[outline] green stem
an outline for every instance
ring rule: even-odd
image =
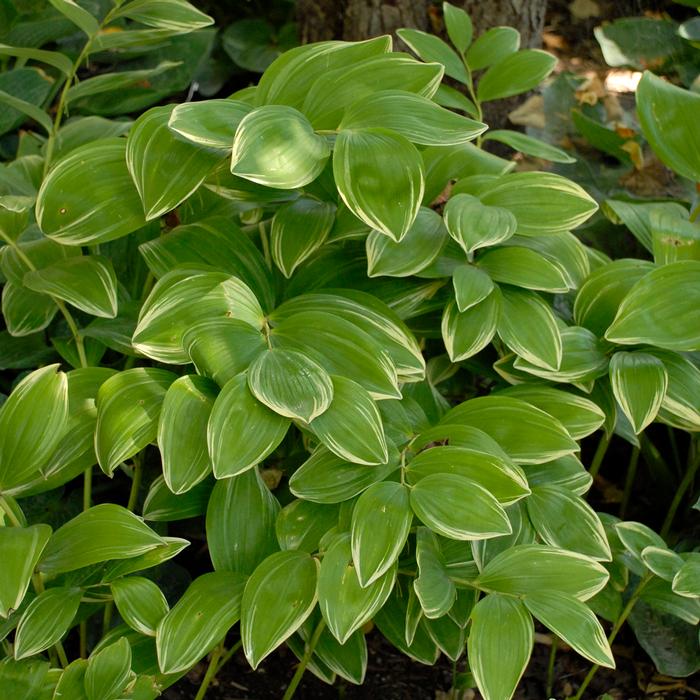
[[[608,637],[608,642],[611,646],[617,635],[629,616],[637,602],[644,588],[654,575],[647,573],[640,581],[630,597],[625,607],[617,619]],[[581,700],[583,694],[600,667],[599,665],[595,664],[591,668],[586,676],[573,700]]]
[[[80,658],[85,659],[87,658],[87,621],[81,621],[79,627],[79,648]]]
[[[623,495],[620,507],[619,518],[624,519],[631,495],[631,492],[636,476],[640,452],[640,447],[633,447],[631,453],[628,465]]]
[[[264,222],[260,222],[258,228],[264,255],[265,260],[268,266],[272,268],[272,261],[271,257],[268,237],[266,228]]]
[[[604,458],[612,438],[612,434],[608,435],[608,432],[603,432],[599,442],[589,469],[590,474],[594,479],[600,470]]]
[[[695,222],[698,218],[700,215],[700,203],[698,203],[692,210],[689,217],[689,221],[691,222]]]
[[[127,505],[127,509],[133,512],[137,504],[138,494],[140,488],[142,477],[142,459],[141,455],[137,455],[134,459],[133,464],[132,482],[128,501]]]
[[[548,662],[546,686],[546,694],[548,698],[552,696],[552,692],[554,683],[554,674],[556,657],[558,645],[558,638],[553,635],[552,638],[552,643]]]
[[[56,650],[60,664],[61,664],[62,668],[66,668],[69,664],[69,662],[64,648],[61,642],[59,641],[53,646]]]
[[[113,601],[108,601],[105,605],[103,613],[102,636],[105,636],[108,632],[111,626],[112,617],[113,609]]]
[[[455,659],[452,663],[452,678],[450,694],[450,700],[456,700],[457,696],[457,691],[456,687],[457,681],[457,662]]]
[[[221,659],[216,669],[216,674],[218,674],[228,661],[239,651],[242,646],[242,639],[230,648]]]
[[[0,495],[0,506],[7,516],[8,520],[11,522],[14,527],[23,527],[22,523],[17,517],[10,505],[7,501],[4,496]]]
[[[306,647],[304,655],[300,662],[292,679],[283,697],[283,700],[291,700],[302,678],[307,666],[310,661],[316,646],[325,627],[325,621],[322,619],[319,623]]]
[[[218,668],[219,660],[223,653],[224,649],[224,639],[215,649],[210,656],[210,661],[207,670],[200,686],[194,700],[203,700],[210,684],[217,672]]]
[[[91,507],[92,495],[92,478],[93,474],[92,467],[88,467],[84,472],[83,477],[83,511],[87,510]]]
[[[692,456],[694,448],[691,443],[691,451],[688,461],[688,466],[682,481],[675,493],[660,532],[661,537],[665,539],[670,531],[676,513],[688,489],[689,489],[700,466],[700,450],[696,450],[694,457]]]

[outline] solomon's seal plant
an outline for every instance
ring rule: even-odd
[[[3,47],[4,53],[51,65],[65,76],[54,123],[36,106],[0,92],[0,99],[46,128],[37,151],[3,167],[0,213],[4,366],[31,370],[13,388],[0,411],[1,683],[13,682],[26,698],[152,699],[212,652],[202,691],[239,645],[253,668],[284,643],[302,660],[286,696],[291,697],[305,668],[331,684],[338,677],[361,684],[367,667],[366,625],[371,621],[394,646],[419,663],[465,658],[474,682],[487,700],[511,699],[532,652],[536,620],[597,667],[616,663],[598,615],[613,622],[611,642],[640,598],[694,625],[700,620],[697,553],[675,551],[648,527],[597,513],[584,499],[594,476],[581,460],[580,440],[602,429],[600,460],[613,432],[634,443],[654,419],[686,432],[700,428],[697,400],[700,290],[695,215],[654,223],[654,261],[609,261],[571,232],[594,215],[598,205],[581,187],[556,172],[512,172],[514,164],[479,148],[488,137],[556,163],[571,160],[566,153],[522,134],[485,131],[482,103],[531,90],[554,68],[551,55],[520,48],[516,31],[498,27],[473,40],[469,16],[446,3],[445,19],[452,44],[406,29],[400,36],[423,61],[393,50],[390,37],[299,46],[276,58],[255,86],[227,98],[152,107],[132,123],[112,121],[95,139],[90,115],[61,123],[70,100],[87,99],[96,80],[118,87],[120,72],[73,82],[84,57],[135,41],[157,41],[210,22],[184,0],[120,2],[100,21],[70,0],[51,2],[90,38],[74,63],[61,53]],[[193,539],[205,539],[210,563],[178,591],[167,590],[162,575]],[[685,135],[659,133],[649,141],[684,175],[700,179],[700,155],[681,144]],[[644,129],[658,131],[656,100],[700,100],[648,76],[640,95]],[[75,493],[82,476],[82,501],[45,524],[31,505],[40,493]],[[692,440],[688,471],[670,511],[665,538],[699,463]],[[180,528],[180,521],[203,516],[204,533]],[[470,98],[442,83],[445,74],[466,86]]]

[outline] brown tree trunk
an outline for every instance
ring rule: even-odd
[[[395,34],[397,28],[410,27],[445,35],[439,8],[429,0],[298,0],[297,13],[302,43],[334,39],[351,40],[360,40],[384,34]],[[547,0],[454,0],[453,4],[463,7],[472,17],[476,36],[493,26],[506,25],[515,27],[521,33],[523,49],[541,46]],[[492,128],[500,128],[507,123],[507,114],[523,99],[517,97],[486,105],[486,119]],[[395,42],[397,49],[406,49],[400,42]]]

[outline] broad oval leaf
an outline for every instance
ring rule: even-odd
[[[686,560],[675,575],[672,582],[672,589],[675,594],[689,598],[700,598],[700,560],[694,557]]]
[[[615,318],[605,334],[606,340],[625,345],[649,344],[665,349],[679,351],[692,351],[700,349],[700,265],[700,261],[684,260],[656,268],[636,282],[622,301]]]
[[[406,235],[417,217],[424,191],[423,161],[415,147],[403,136],[382,127],[358,130],[344,130],[339,133],[335,142],[333,158],[333,172],[340,196],[350,210],[370,227],[383,233],[398,242]]]
[[[318,549],[322,540],[332,528],[338,524],[340,507],[335,505],[324,505],[305,500],[295,499],[279,512],[275,524],[275,530],[279,544],[282,549],[297,550],[312,553]]]
[[[68,384],[66,374],[57,370],[60,365],[54,364],[34,371],[19,382],[0,409],[0,491],[22,484],[38,471],[57,446],[67,424],[68,414]]]
[[[489,700],[510,700],[513,696],[530,658],[534,642],[534,626],[531,616],[522,601],[493,593],[488,595],[477,603],[471,615],[471,628],[468,640],[468,655],[471,671],[481,693]]]
[[[479,268],[473,265],[463,265],[455,268],[452,276],[454,291],[458,310],[462,313],[475,306],[488,297],[494,289],[494,284],[492,278]]]
[[[456,474],[443,473],[425,476],[417,482],[411,491],[410,500],[412,509],[425,525],[437,533],[451,539],[463,540],[484,539],[511,533],[511,526],[506,514],[494,496],[482,486],[467,478]]]
[[[110,260],[102,256],[86,256],[70,257],[38,270],[29,272],[24,276],[23,283],[27,288],[37,292],[50,295],[66,301],[89,314],[100,317],[114,318],[118,311],[116,275]]]
[[[539,253],[524,247],[516,246],[508,246],[487,251],[478,258],[478,266],[490,276],[494,281],[532,290],[539,290],[554,293],[560,293],[568,291],[568,284],[561,270]]]
[[[362,129],[380,127],[387,127],[416,144],[440,146],[465,143],[474,139],[486,130],[486,125],[445,109],[427,98],[400,90],[382,90],[354,103],[345,113],[338,129]]]
[[[324,445],[341,458],[351,462],[369,465],[384,464],[388,462],[389,456],[382,420],[378,408],[368,392],[359,384],[343,377],[332,376],[333,398],[327,410],[310,423],[310,428]]]
[[[241,620],[241,636],[246,657],[252,667],[256,669],[260,662],[299,628],[314,609],[317,598],[316,594],[319,565],[317,560],[304,552],[287,550],[270,555],[258,566],[248,580],[243,594]]]
[[[524,601],[529,611],[560,638],[592,663],[615,669],[615,662],[603,628],[588,606],[572,595],[557,591],[544,591],[539,593],[533,592],[525,596]]]
[[[559,369],[563,357],[561,335],[553,312],[543,299],[537,293],[512,287],[501,287],[501,308],[497,329],[500,339],[517,355],[530,363],[555,371]]]
[[[289,482],[290,491],[298,497],[315,503],[332,504],[350,500],[373,484],[381,481],[398,468],[398,454],[394,447],[390,453],[389,458],[386,464],[371,466],[353,463],[340,458],[324,446],[320,446],[314,452],[292,475]]]
[[[514,215],[509,210],[497,205],[488,206],[469,194],[460,193],[452,196],[445,207],[444,214],[445,224],[451,236],[464,250],[469,255],[479,248],[491,246],[503,242],[515,234],[517,226],[517,221]]]
[[[55,587],[40,593],[29,605],[20,619],[15,636],[15,645],[14,654],[16,659],[22,659],[41,652],[60,641],[69,628],[78,610],[83,591],[79,588]]]
[[[432,531],[425,527],[418,527],[416,533],[416,559],[419,575],[413,582],[413,589],[420,603],[420,607],[424,615],[429,619],[436,619],[448,613],[455,603],[457,593],[455,585],[449,577],[437,537]],[[407,614],[407,639],[409,636],[408,631],[409,623]],[[415,634],[414,630],[410,630],[411,634]]]
[[[251,469],[239,475],[217,481],[213,489],[206,514],[206,530],[209,555],[216,571],[235,571],[249,576],[259,563],[278,550],[275,532],[275,524],[280,508],[279,504],[262,479],[257,469]]]
[[[110,477],[118,465],[139,452],[157,437],[159,416],[166,393],[175,378],[171,372],[155,368],[133,368],[112,376],[101,385],[97,397],[97,422],[95,436],[95,448],[100,467]]]
[[[241,101],[229,99],[214,99],[197,102],[188,102],[175,106],[170,115],[168,122],[168,128],[187,140],[202,147],[219,149],[228,151],[232,149],[235,132],[240,122],[251,110],[251,106]]]
[[[378,579],[362,588],[356,570],[352,563],[350,535],[344,534],[338,536],[329,547],[324,555],[318,578],[318,600],[320,609],[329,630],[342,645],[383,606],[392,590],[396,579],[396,565],[392,567]]]
[[[610,360],[610,381],[614,395],[620,407],[630,421],[636,435],[642,432],[655,418],[663,402],[668,384],[668,375],[662,361],[655,356],[642,352],[616,352]]]
[[[147,221],[157,218],[176,207],[195,191],[221,161],[221,156],[179,139],[167,128],[173,106],[154,107],[138,118],[130,130],[126,148],[126,162],[141,199]]]
[[[329,374],[318,364],[298,351],[275,348],[271,348],[256,358],[248,372],[248,386],[256,399],[279,415],[309,423],[321,415],[330,407],[334,394],[333,383]]]
[[[53,534],[44,551],[38,569],[46,574],[52,574],[75,570],[92,564],[117,559],[126,559],[144,554],[167,543],[164,539],[145,524],[142,519],[126,509],[115,504],[106,503],[94,506],[71,519]]]
[[[209,419],[207,430],[207,442],[215,477],[222,478],[238,475],[258,464],[280,444],[288,429],[290,421],[286,418],[271,410],[255,398],[249,388],[247,374],[241,374],[234,377],[225,385],[215,401]],[[245,435],[245,442],[240,440]]]
[[[387,481],[370,486],[359,498],[353,510],[351,528],[351,539],[352,555],[360,585],[366,587],[386,573],[397,559],[407,539],[411,526],[413,515],[410,505],[408,488],[400,483]]]
[[[149,579],[136,576],[130,576],[117,579],[111,583],[111,590],[117,610],[124,621],[134,630],[145,635],[154,637],[160,620],[169,612],[169,606],[166,599],[158,585]]]
[[[501,99],[526,92],[537,86],[553,69],[556,63],[556,57],[544,51],[533,49],[525,49],[508,55],[490,67],[484,74],[478,82],[477,93],[479,100],[486,101]]]
[[[501,305],[501,295],[499,289],[492,289],[490,293],[482,300],[466,309],[464,312],[459,312],[457,301],[450,301],[444,310],[441,325],[441,331],[446,350],[452,362],[456,362],[467,359],[484,349],[491,341],[495,335],[499,320]]]
[[[145,220],[140,198],[126,165],[126,143],[123,139],[111,138],[91,142],[72,151],[57,163],[43,181],[37,197],[36,215],[38,224],[46,235],[61,243],[69,245],[96,244],[122,237],[144,226]]]
[[[185,493],[202,481],[213,470],[207,448],[207,426],[217,394],[216,388],[211,381],[196,375],[186,375],[175,380],[168,388],[163,401],[158,421],[157,440],[162,458],[163,476],[168,487],[174,494]]]
[[[525,500],[529,517],[537,532],[546,544],[586,555],[595,560],[609,561],[613,558],[602,523],[593,509],[581,498],[565,487],[552,484],[533,487],[531,496]]]
[[[610,575],[601,564],[584,555],[548,546],[535,544],[521,544],[512,547],[497,555],[488,562],[475,582],[475,585],[486,590],[521,596],[553,591],[568,594],[582,601],[588,600],[605,587]]]
[[[700,97],[695,92],[678,87],[646,70],[637,88],[637,112],[642,130],[653,150],[665,164],[682,176],[694,181],[700,181],[700,140],[694,125],[700,117]]]
[[[115,700],[120,697],[131,675],[132,651],[127,637],[122,637],[117,641],[91,654],[88,661],[84,679],[84,686],[88,700]]]
[[[466,61],[472,71],[480,70],[500,61],[507,56],[516,53],[520,47],[520,34],[515,28],[503,26],[489,29],[479,36],[469,48],[466,54]]]
[[[190,585],[178,602],[162,619],[156,631],[156,645],[159,667],[162,673],[168,674],[185,672],[210,651],[239,619],[241,614],[241,601],[246,580],[243,575],[233,572],[211,572],[198,577]]]
[[[330,154],[330,149],[325,139],[313,131],[313,127],[302,113],[292,107],[280,105],[265,105],[254,110],[245,116],[239,124],[234,137],[231,164],[231,173],[265,186],[283,189],[294,189],[309,184],[319,176]]]

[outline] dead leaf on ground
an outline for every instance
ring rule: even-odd
[[[578,20],[584,20],[600,16],[601,12],[600,5],[594,0],[575,0],[569,4],[569,10],[573,19]]]
[[[540,95],[534,95],[528,99],[518,107],[507,115],[512,124],[540,129],[546,128],[546,120],[544,108],[544,98]]]

